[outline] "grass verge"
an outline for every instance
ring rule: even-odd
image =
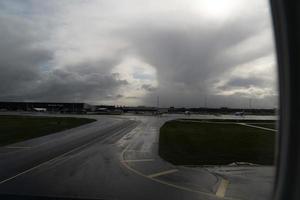
[[[0,146],[22,141],[25,140],[42,136],[64,130],[80,126],[84,124],[90,123],[97,120],[84,118],[62,117],[42,117],[20,116],[0,116]]]
[[[240,125],[233,123],[227,123],[225,124],[217,123],[193,122],[171,121],[164,124],[160,129],[159,144],[159,155],[166,160],[177,165],[222,165],[237,162],[246,162],[265,165],[272,165],[274,161],[275,132],[268,131]]]

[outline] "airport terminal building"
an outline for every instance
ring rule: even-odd
[[[28,111],[49,112],[70,113],[84,113],[88,111],[92,110],[92,106],[88,104],[84,103],[66,103],[46,102],[0,102],[0,110],[17,111]]]

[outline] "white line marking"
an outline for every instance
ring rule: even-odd
[[[131,152],[144,153],[151,153],[148,151],[143,151],[131,149],[126,151],[127,152]]]
[[[184,122],[188,122],[199,123],[203,123],[218,124],[233,124],[236,122],[224,122],[212,121],[208,121],[202,120],[204,121],[200,120],[199,121],[197,120],[176,120],[174,121]]]
[[[256,128],[264,130],[276,132],[276,130],[274,129],[267,128],[253,125],[248,124],[244,123],[237,123],[237,124],[250,127],[255,128]]]
[[[53,161],[73,152],[85,147],[89,145],[94,143],[96,141],[102,137],[100,135],[100,138],[98,137],[91,141],[75,148],[60,155],[51,159],[40,164],[35,166],[20,173],[16,175],[1,181],[0,180],[0,184],[2,184],[6,182],[16,178],[17,177],[27,173],[34,170],[35,169],[36,169]]]
[[[153,178],[164,175],[174,173],[178,171],[178,169],[172,169],[170,170],[164,171],[156,173],[149,175],[148,176],[149,178]]]
[[[136,160],[132,159],[134,160],[125,160],[122,162],[150,162],[155,160],[153,159],[142,159]]]
[[[96,138],[89,142],[75,148],[60,155],[51,159],[40,164],[33,167],[11,177],[3,180],[1,182],[0,180],[0,184],[2,184],[6,182],[16,178],[17,177],[27,173],[34,170],[35,169],[36,169],[53,161],[55,161],[55,160],[65,156],[66,155],[78,150],[87,146],[94,143],[96,141],[102,137],[100,136]],[[120,130],[117,131],[119,131],[123,130],[129,127],[125,127]],[[105,141],[105,138],[104,139]]]
[[[47,163],[48,162],[43,162],[45,163],[42,163],[36,166],[22,172],[16,175],[1,181],[0,184],[2,184],[15,178],[23,174],[25,174],[43,165]],[[49,162],[51,161],[50,159]]]
[[[219,198],[224,198],[225,196],[226,191],[229,184],[229,181],[222,178],[221,182],[216,192],[216,196],[221,197]]]
[[[132,128],[130,127],[134,125],[135,124],[131,124],[129,125],[124,128],[124,127],[119,130],[118,130],[113,134],[103,139],[102,142],[103,143],[107,142],[112,138],[119,135],[121,133],[127,130],[127,128]],[[117,143],[116,141],[115,143]]]

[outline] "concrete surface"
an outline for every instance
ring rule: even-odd
[[[273,181],[274,167],[270,166],[212,166],[202,167],[174,166],[158,157],[158,138],[159,128],[168,120],[185,117],[181,115],[168,115],[160,117],[146,116],[90,116],[84,115],[80,117],[97,118],[96,122],[50,135],[6,146],[0,148],[0,194],[0,198],[16,198],[23,199],[27,196],[52,197],[90,199],[198,199],[206,200],[215,199],[266,199],[270,196]],[[200,118],[224,118],[224,116],[196,116]]]

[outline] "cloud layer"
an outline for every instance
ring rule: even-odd
[[[123,105],[155,105],[158,95],[162,106],[204,106],[205,102],[212,107],[226,106],[235,107],[247,107],[250,98],[254,107],[275,107],[277,102],[276,67],[268,1],[237,1],[230,0],[214,1],[140,1],[136,0],[118,1],[85,0],[67,1],[52,1],[48,2],[7,0],[0,3],[0,71],[0,100],[37,101],[56,101],[101,103]]]

